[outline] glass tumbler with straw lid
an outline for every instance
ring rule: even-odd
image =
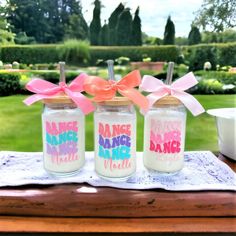
[[[101,177],[114,181],[118,181],[125,180],[135,172],[136,168],[136,113],[132,101],[125,97],[114,97],[113,99],[97,103],[97,108],[94,114],[94,131],[95,151],[95,169],[97,174]],[[108,66],[109,78],[111,81],[115,81],[113,67],[113,61],[109,59]]]
[[[157,171],[161,173],[174,173],[179,171],[183,168],[184,162],[185,131],[186,129],[186,110],[184,105],[176,98],[170,95],[169,95],[157,100],[145,115],[144,136],[144,141],[143,160],[144,166],[148,169]],[[169,63],[166,84],[170,86],[172,79],[174,63]]]
[[[44,109],[42,114],[43,146],[43,159],[44,167],[47,172],[56,176],[68,176],[77,173],[82,167],[85,161],[85,123],[84,118],[85,114],[88,114],[94,110],[93,103],[80,92],[84,92],[84,81],[89,76],[83,73],[78,76],[67,85],[65,82],[65,63],[60,61],[60,80],[59,84],[54,84],[48,81],[41,79],[33,79],[26,84],[26,89],[30,91],[34,94],[24,100],[24,103],[29,106],[38,101],[43,101],[44,105]]]
[[[131,72],[118,81],[114,81],[113,62],[114,61],[108,60],[109,81],[98,77],[92,76],[86,81],[84,87],[86,92],[94,96],[93,100],[97,103],[97,108],[94,114],[94,130],[95,152],[95,167],[96,173],[101,177],[113,181],[120,181],[125,180],[130,176],[135,173],[136,167],[136,112],[134,108],[134,104],[147,108],[148,104],[147,100],[135,87],[139,85],[141,81],[141,77],[139,71],[136,70]],[[122,95],[123,96],[117,96],[117,92]]]
[[[75,174],[83,167],[85,160],[85,117],[82,111],[77,106],[68,96],[62,93],[55,96],[43,100],[44,106],[42,115],[43,153],[44,167],[47,172],[54,175],[59,176],[69,176]],[[65,72],[64,68],[65,64],[61,62],[59,63],[60,67],[60,82],[65,83]]]

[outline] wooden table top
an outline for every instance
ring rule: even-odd
[[[234,191],[210,191],[174,192],[162,190],[126,190],[103,187],[93,187],[86,184],[64,184],[62,185],[52,185],[48,186],[32,185],[17,187],[0,188],[0,232],[62,232],[83,232],[81,233],[104,232],[119,233],[123,232],[138,233],[171,233],[169,232],[184,233],[196,232],[200,233],[213,232],[231,233],[236,232],[236,196]],[[219,158],[226,163],[236,172],[236,163],[220,155]]]

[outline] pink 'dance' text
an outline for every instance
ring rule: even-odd
[[[150,148],[149,146],[150,151],[153,151],[159,153],[172,153],[170,154],[179,153],[181,150],[181,121],[164,121],[151,119],[150,143]]]

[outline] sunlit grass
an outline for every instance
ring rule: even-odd
[[[42,105],[40,102],[29,107],[25,106],[22,102],[26,96],[18,95],[19,96],[0,97],[0,150],[31,151],[42,151],[41,124],[41,117]],[[217,141],[217,136],[214,118],[206,114],[201,115],[197,117],[194,117],[188,112],[187,127],[186,146],[186,150],[209,150],[216,151],[218,150]],[[196,97],[206,109],[225,107],[234,107],[235,105],[236,95],[198,95]],[[86,117],[86,150],[93,150],[93,115],[91,114]],[[143,147],[143,116],[137,113],[138,122],[137,129],[137,147],[138,151],[141,151]]]

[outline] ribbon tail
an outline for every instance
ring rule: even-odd
[[[79,92],[73,92],[67,89],[66,91],[65,91],[67,95],[71,98],[82,111],[85,115],[86,115],[95,110],[95,109],[92,103],[89,99]]]
[[[191,72],[190,72],[187,74],[175,81],[171,84],[171,88],[176,90],[183,91],[188,89],[196,85],[198,82],[195,77],[193,73]]]
[[[128,98],[143,109],[143,110],[147,110],[149,105],[148,106],[148,102],[147,98],[138,91],[137,90],[132,88],[128,89],[127,88],[125,89],[118,89],[118,92],[122,95]]]
[[[24,100],[23,99],[23,103],[27,105],[28,106],[32,105],[34,103],[43,99],[49,98],[52,96],[39,94],[35,94],[29,97]]]
[[[204,112],[205,112],[205,110],[202,106],[197,100],[196,98],[195,98],[191,95],[185,92],[181,91],[173,91],[172,97],[173,96],[180,100],[188,109],[194,116],[196,116]]]

